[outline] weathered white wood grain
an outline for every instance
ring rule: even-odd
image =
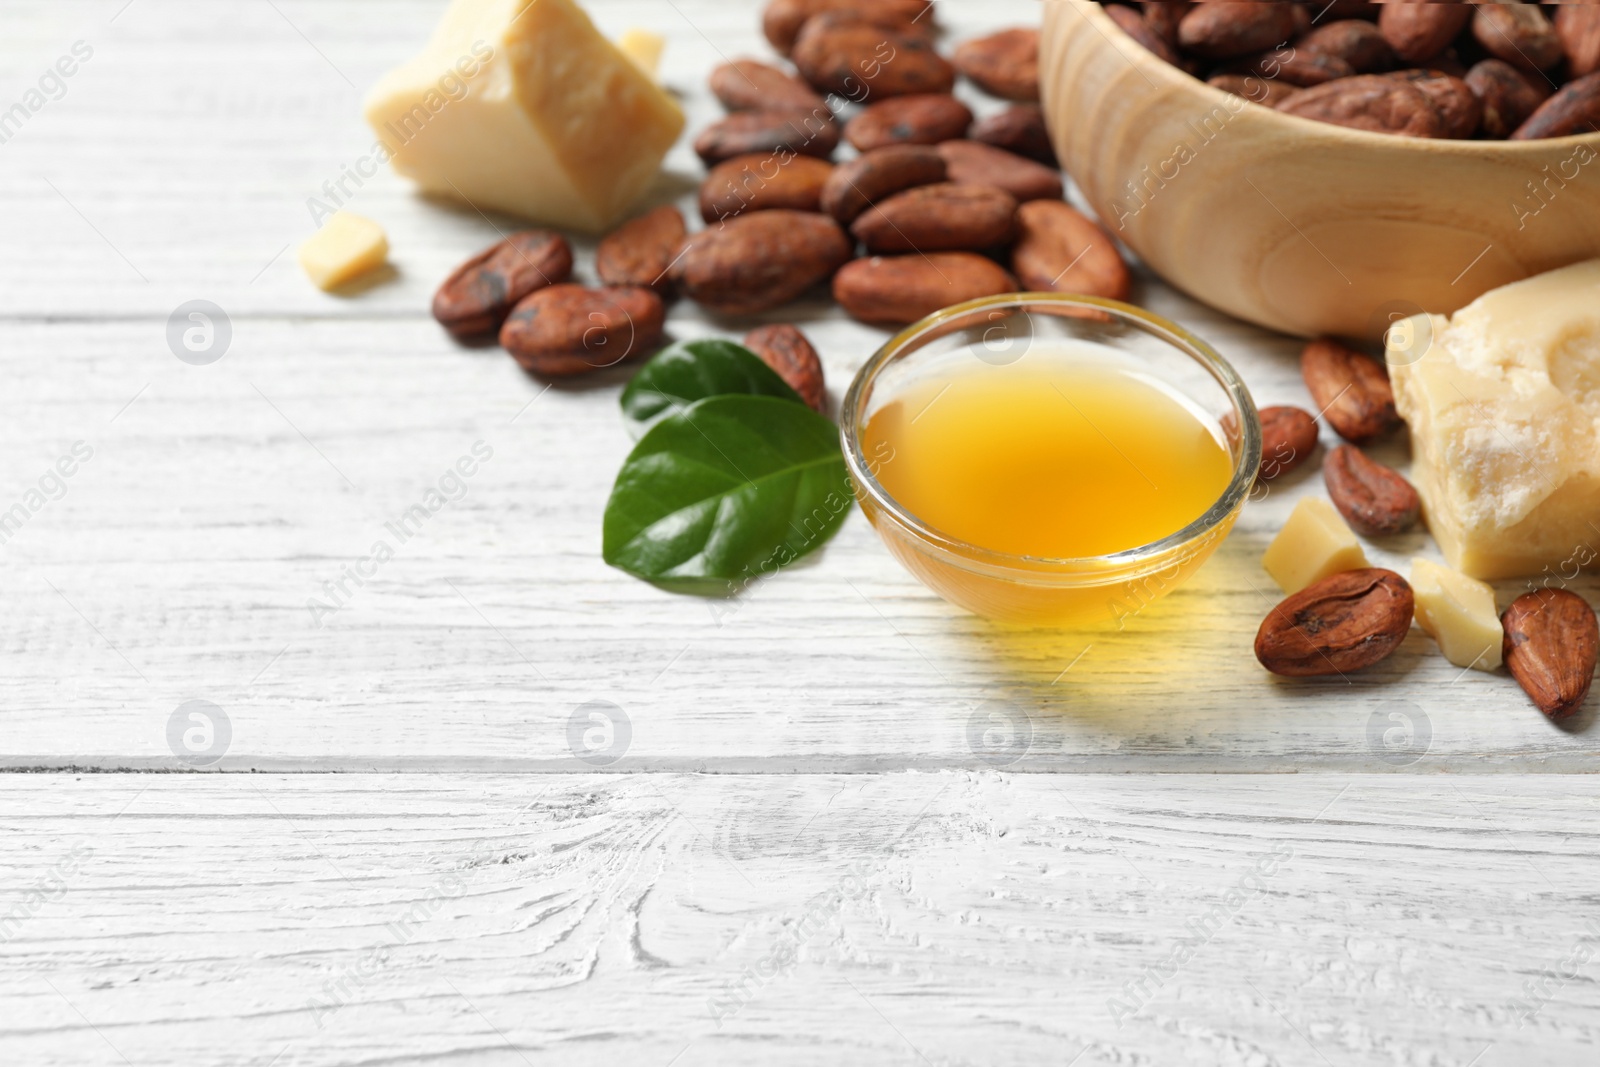
[[[512,775],[1,776],[0,1059],[15,1064],[680,1064],[767,1063],[1418,1065],[1569,1065],[1591,1062],[1600,1027],[1593,958],[1600,932],[1594,778],[1101,775],[1062,778],[948,771],[891,775],[540,777]]]
[[[1191,585],[1125,627],[1084,634],[1007,631],[953,611],[898,570],[858,515],[820,556],[728,603],[671,596],[606,568],[599,559],[600,518],[611,480],[630,444],[615,411],[618,376],[544,390],[495,349],[457,347],[425,315],[436,279],[511,222],[423,200],[387,172],[368,182],[353,204],[390,228],[397,276],[352,297],[317,293],[284,250],[311,230],[305,201],[371,142],[357,112],[360,89],[427,35],[437,4],[204,4],[143,0],[32,6],[0,50],[15,91],[79,38],[96,49],[67,87],[0,150],[0,195],[10,209],[0,264],[0,510],[17,500],[79,439],[95,455],[0,553],[0,585],[7,597],[0,766],[174,767],[165,724],[180,703],[203,698],[224,708],[234,731],[222,768],[338,767],[588,769],[571,756],[565,724],[585,700],[614,700],[633,721],[631,749],[614,768],[831,769],[982,764],[968,728],[996,708],[1027,719],[1033,737],[1018,769],[1390,769],[1391,710],[1413,721],[1410,769],[1590,770],[1594,741],[1546,725],[1507,677],[1456,671],[1415,631],[1392,661],[1352,679],[1282,684],[1259,670],[1248,647],[1275,590],[1256,560],[1294,499],[1321,486],[1309,471],[1250,505],[1237,533]],[[698,124],[716,114],[703,74],[722,54],[762,53],[754,4],[643,0],[591,5],[606,30],[651,25],[670,34],[665,73]],[[1228,321],[1145,277],[1136,298],[1194,328],[1237,362],[1261,402],[1307,402],[1289,341]],[[307,602],[352,564],[478,440],[495,451],[464,492],[328,619],[315,620]],[[796,317],[822,348],[834,399],[883,336],[817,301],[767,318]],[[194,297],[222,305],[235,333],[226,357],[204,368],[178,362],[164,340],[167,314]],[[955,36],[1032,17],[1032,4],[941,5]],[[681,303],[669,319],[674,336],[739,333],[750,322],[713,322]],[[700,168],[684,142],[673,153],[662,195],[690,189]],[[1432,547],[1421,533],[1374,548],[1392,566]]]

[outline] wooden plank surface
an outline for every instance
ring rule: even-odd
[[[1435,769],[1588,771],[1594,741],[1544,723],[1509,679],[1453,669],[1418,630],[1384,666],[1347,680],[1282,684],[1255,665],[1249,642],[1275,591],[1257,559],[1295,498],[1322,489],[1309,471],[1250,504],[1236,534],[1190,586],[1117,629],[1077,634],[1007,630],[958,613],[920,587],[891,561],[859,514],[821,555],[728,603],[671,596],[605,567],[598,558],[600,518],[610,483],[630,444],[616,412],[617,377],[545,389],[494,348],[461,349],[426,317],[427,296],[448,267],[513,223],[422,199],[387,172],[365,184],[353,205],[390,229],[395,275],[351,298],[317,293],[295,267],[291,248],[312,228],[305,201],[369,145],[357,92],[427,35],[437,3],[203,4],[143,0],[34,6],[0,49],[11,86],[83,39],[94,55],[0,153],[0,193],[11,208],[0,267],[1,505],[18,500],[79,440],[94,456],[0,551],[0,582],[10,605],[0,766],[174,767],[166,723],[182,703],[205,699],[227,715],[233,735],[219,768],[589,769],[567,745],[567,720],[587,700],[611,700],[632,720],[632,745],[616,769],[819,770],[986,765],[969,736],[997,710],[1032,733],[1015,767],[1040,770],[1339,770]],[[670,34],[665,71],[697,125],[716,114],[703,74],[722,54],[763,53],[753,4],[643,0],[591,5],[605,30],[654,25]],[[1260,402],[1307,402],[1289,341],[1227,320],[1144,277],[1135,298],[1199,331],[1239,365]],[[449,505],[326,620],[307,607],[401,515],[480,440],[494,455]],[[883,336],[816,301],[764,318],[800,320],[824,354],[833,402]],[[191,298],[221,305],[234,330],[229,352],[209,367],[179,363],[166,344],[167,315]],[[954,39],[1033,16],[1031,2],[941,6]],[[736,335],[752,323],[713,320],[680,303],[668,324],[673,336]],[[672,154],[660,196],[690,191],[701,169],[684,143]],[[1437,554],[1420,533],[1374,547],[1375,559],[1401,568],[1412,553]]]
[[[1043,776],[948,771],[891,775],[426,775],[0,776],[0,858],[14,887],[0,911],[0,1061],[35,1065],[630,1064],[942,1064],[1572,1065],[1592,1062],[1600,1025],[1592,962],[1600,930],[1596,779],[1555,776]]]

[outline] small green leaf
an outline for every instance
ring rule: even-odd
[[[731,394],[764,395],[804,404],[798,394],[755,354],[741,346],[725,340],[707,339],[676,343],[660,352],[642,367],[621,394],[621,406],[635,436],[639,436],[663,416],[711,396]]]
[[[788,564],[823,544],[841,525],[854,501],[835,425],[801,404],[768,396],[725,395],[705,399],[660,420],[638,443],[619,474],[605,512],[603,557],[609,565],[679,591],[713,594],[735,592],[744,583]]]

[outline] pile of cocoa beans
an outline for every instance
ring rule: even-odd
[[[601,274],[611,284],[639,283],[663,261],[671,262],[663,283],[716,314],[739,316],[778,308],[831,278],[834,298],[851,316],[871,324],[903,325],[956,302],[1026,288],[1125,297],[1130,278],[1114,242],[1094,223],[1067,204],[1038,101],[1038,31],[1031,28],[1009,29],[960,44],[948,58],[940,52],[932,4],[924,0],[772,0],[762,23],[771,46],[791,62],[739,58],[712,71],[710,88],[730,114],[698,134],[694,148],[708,169],[698,202],[705,228],[687,236],[677,233],[671,206],[628,225],[602,243],[602,253],[635,266]],[[951,92],[959,75],[1011,106],[981,121]],[[844,163],[832,161],[842,141],[856,153]]]
[[[1290,114],[1352,128],[1412,137],[1462,139],[1541,139],[1600,130],[1600,4],[1362,2],[1315,0],[1311,2],[1183,2],[1107,3],[1106,12],[1133,39],[1160,58],[1231,93]]]
[[[594,265],[602,287],[571,285],[572,249],[560,234],[542,230],[517,234],[463,264],[440,288],[433,311],[458,338],[494,335],[531,373],[565,377],[649,355],[660,343],[667,302],[681,296],[722,317],[768,313],[831,281],[832,295],[851,317],[880,326],[900,326],[964,300],[1022,290],[1071,292],[1119,299],[1127,296],[1131,277],[1113,238],[1067,202],[1039,103],[1038,29],[1016,27],[967,41],[942,55],[932,0],[771,0],[762,27],[778,57],[736,59],[713,70],[709,86],[728,114],[697,134],[693,147],[708,170],[697,201],[702,227],[692,231],[679,207],[668,204],[630,220],[600,240]],[[744,341],[805,396],[821,398],[820,363],[800,332],[787,326],[777,335],[755,330]],[[981,120],[951,92],[960,76],[1006,106]]]

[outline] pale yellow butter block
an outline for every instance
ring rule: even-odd
[[[1600,287],[1600,260],[1591,260],[1492,290],[1449,317],[1418,316],[1391,329],[1388,357],[1398,411],[1410,427],[1414,457],[1413,478],[1423,502],[1427,523],[1452,567],[1470,577],[1490,579],[1551,573],[1570,578],[1600,557]]]
[[[367,218],[342,210],[329,217],[318,231],[300,246],[298,257],[304,271],[318,287],[324,290],[333,289],[386,263],[389,248],[386,236],[379,224]]]
[[[1320,497],[1306,497],[1297,503],[1290,516],[1263,556],[1262,565],[1286,594],[1293,594],[1332,574],[1368,567],[1368,563],[1361,545],[1332,504]]]
[[[600,233],[622,219],[656,178],[662,159],[684,129],[683,110],[631,59],[605,38],[573,0],[453,0],[424,52],[382,78],[368,96],[364,112],[397,172],[417,182],[425,191],[561,227]]]
[[[1410,583],[1415,597],[1415,617],[1422,629],[1434,637],[1446,659],[1454,665],[1492,672],[1502,664],[1503,632],[1492,587],[1421,557],[1412,560]]]
[[[625,32],[617,43],[620,50],[654,80],[658,76],[660,60],[664,52],[666,40],[663,36],[643,29],[633,28]]]

